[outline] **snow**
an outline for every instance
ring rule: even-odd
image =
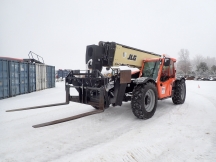
[[[81,162],[79,161],[98,162],[115,162],[128,161],[132,162],[149,161],[175,161],[216,161],[216,82],[212,81],[186,81],[187,89],[186,102],[182,105],[174,105],[170,99],[158,101],[158,106],[155,114],[150,120],[141,120],[136,118],[133,114],[130,107],[130,102],[124,104],[120,107],[111,107],[102,113],[55,125],[39,128],[33,128],[32,125],[38,124],[74,115],[88,111],[94,110],[91,106],[74,103],[62,106],[16,112],[4,112],[7,110],[17,108],[46,104],[61,102],[65,100],[64,82],[57,82],[55,88],[40,91],[18,96],[11,98],[0,100],[0,161],[7,162],[28,162],[35,161],[39,162],[50,161],[62,162],[72,161]],[[72,93],[77,93],[73,90]]]

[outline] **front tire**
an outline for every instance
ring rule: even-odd
[[[184,79],[176,81],[174,89],[174,93],[172,99],[173,103],[176,104],[183,104],[185,102],[186,94],[186,87],[185,80]]]
[[[157,90],[154,83],[148,82],[149,83],[141,84],[137,85],[134,89],[132,95],[132,99],[131,103],[132,111],[135,116],[140,119],[147,119],[151,118],[154,114],[156,110],[157,104],[158,99]]]

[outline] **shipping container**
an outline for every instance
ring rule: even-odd
[[[9,74],[8,65],[8,61],[6,60],[0,59],[0,99],[6,98],[9,97]]]
[[[29,63],[28,65],[28,69],[29,73],[28,78],[29,88],[29,92],[33,92],[36,91],[36,71],[35,64]]]
[[[51,88],[55,87],[55,68],[56,67],[52,66],[47,65],[46,68],[46,82],[47,88]]]
[[[23,62],[19,64],[20,68],[20,94],[24,94],[29,92],[29,68],[28,63]]]
[[[56,79],[55,74],[55,66],[52,66],[52,88],[55,87],[55,77]]]
[[[56,76],[57,74],[56,78],[66,78],[66,77],[69,73],[71,70],[67,69],[61,70],[63,69],[60,69],[56,71]]]
[[[63,78],[66,78],[69,73],[71,70],[67,69],[64,70],[64,74]]]
[[[26,62],[24,59],[11,58],[7,57],[0,57],[0,99],[1,99],[31,92],[45,89],[55,87],[55,67],[39,63],[32,63],[28,58]]]
[[[36,89],[37,91],[40,90],[46,89],[46,65],[42,64],[35,64],[36,70]]]
[[[46,74],[47,72],[46,77],[47,77],[46,80],[47,88],[52,88],[52,67],[50,66],[46,66]]]
[[[10,85],[9,91],[9,95],[10,97],[15,96],[20,94],[20,63],[17,61],[11,61],[10,59],[9,64],[9,87]]]
[[[43,79],[42,80],[42,89],[46,89],[47,88],[46,81],[46,65],[42,64],[41,65],[41,74]]]
[[[64,78],[64,74],[63,70],[59,69],[58,71],[57,69],[57,78]]]

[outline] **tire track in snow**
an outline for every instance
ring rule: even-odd
[[[15,132],[13,137],[19,136],[19,141],[16,142],[17,146],[4,148],[1,158],[4,159],[16,160],[10,157],[16,155],[13,151],[21,152],[25,152],[25,160],[21,155],[16,157],[17,161],[76,161],[100,161],[117,161],[176,161],[214,161],[215,155],[215,150],[216,132],[208,128],[208,119],[203,117],[201,113],[208,113],[208,106],[205,112],[197,101],[202,99],[193,95],[187,99],[184,105],[171,106],[170,100],[160,103],[154,117],[148,120],[142,120],[136,119],[132,113],[129,104],[124,104],[121,108],[119,107],[108,109],[103,113],[56,125],[39,129],[26,129],[19,132],[19,128]],[[198,119],[196,124],[190,123],[190,118]],[[205,134],[206,139],[203,139],[202,132],[210,134]],[[50,115],[58,115],[58,113],[50,113]],[[39,116],[34,122],[41,120]],[[211,139],[211,147],[209,146],[209,139]],[[201,104],[205,104],[206,100],[203,100]],[[212,120],[212,125],[216,125]],[[200,146],[203,150],[199,150]],[[27,121],[22,121],[20,124]],[[199,107],[195,108],[197,104]],[[0,143],[3,145],[7,143]],[[32,158],[32,151],[34,153]],[[55,116],[51,118],[57,118]]]
[[[123,141],[125,144],[125,140],[123,140],[122,138],[116,141],[115,140],[115,145],[117,145],[117,147],[111,145],[111,146],[105,149],[108,150],[104,153],[100,153],[99,156],[93,157],[88,158],[88,161],[93,161],[91,162],[100,161],[99,159],[103,159],[103,161],[107,161],[107,162],[111,161],[113,162],[130,161],[134,162],[145,161],[174,161],[176,162],[185,160],[186,155],[184,155],[184,152],[172,152],[175,153],[167,158],[166,157],[167,152],[168,154],[172,154],[171,150],[167,149],[167,146],[163,145],[162,143],[156,144],[150,143],[152,142],[145,141],[145,146],[141,147],[142,146],[135,146],[129,145],[129,148],[126,143],[125,146],[123,144],[123,147],[126,147],[126,149],[120,148],[118,148],[121,144]],[[77,161],[86,161],[87,159],[84,158],[84,159]],[[112,151],[113,149],[114,147],[116,151]],[[177,154],[180,154],[184,156],[180,156]]]
[[[144,143],[148,146],[142,148],[134,149],[135,150],[131,152],[133,153],[131,154],[138,155],[142,158],[139,159],[145,159],[145,158],[148,154],[149,158],[147,159],[151,159],[156,156],[154,155],[149,155],[148,147],[152,145],[150,142],[149,144],[145,141],[143,141],[143,137],[139,137],[141,138],[141,140],[137,142],[146,142]],[[106,150],[112,150],[112,147],[115,147],[115,149],[119,150],[123,149],[121,147],[119,148],[117,147],[116,149],[116,146],[124,146],[124,143],[128,141],[128,139],[132,139],[129,137],[126,138],[126,139],[121,136],[119,136],[119,138],[114,139],[115,143],[115,146],[113,146],[110,148],[106,148]],[[136,122],[132,122],[131,121],[130,126],[132,126],[136,125],[136,127],[141,128],[141,127],[143,124],[143,122],[137,120]],[[158,155],[161,151],[162,150],[166,149],[161,147],[156,146],[158,147],[153,147],[152,152],[159,152],[157,153]],[[121,159],[121,161],[126,161],[130,160],[132,159],[128,159],[127,151],[125,151],[126,153],[123,153],[117,157],[121,156],[120,157],[121,157],[125,154],[125,158],[123,159]],[[107,161],[114,161],[115,158],[110,158],[111,157],[107,158]],[[115,155],[109,152],[105,152],[108,153],[112,157],[114,156],[115,157]],[[103,157],[99,156],[99,159],[106,159],[106,157],[102,156]],[[146,122],[151,122],[150,120],[148,121],[146,119]],[[134,134],[130,135],[132,136],[132,137],[136,135]],[[118,159],[115,161],[120,161],[119,157]],[[98,161],[95,159],[91,160],[94,161]],[[145,128],[148,130],[149,130],[149,128]],[[133,130],[134,129],[130,130],[133,131]],[[130,133],[130,131],[127,132]],[[115,141],[117,140],[118,142]],[[141,154],[140,152],[141,149]],[[126,134],[125,132],[124,134]],[[130,149],[129,151],[131,151]],[[146,151],[143,151],[144,150]]]
[[[119,125],[119,127],[116,127],[115,123],[115,121],[114,121],[111,123],[104,123],[98,124],[100,125],[95,124],[98,123],[98,118],[96,121],[95,119],[91,121],[90,118],[84,120],[83,126],[80,128],[78,127],[76,128],[67,135],[69,135],[70,133],[71,137],[73,137],[77,139],[78,138],[77,136],[73,136],[73,131],[77,131],[80,132],[81,137],[79,138],[83,140],[76,140],[75,142],[74,140],[72,145],[67,145],[63,147],[62,147],[61,151],[65,152],[69,155],[71,155],[71,152],[75,153],[76,152],[80,152],[89,148],[91,148],[100,144],[106,143],[120,136],[130,130],[124,129],[126,125]],[[65,135],[62,135],[62,137],[59,137],[59,136],[53,139],[57,143],[59,143],[56,145],[63,145],[63,144],[68,142],[68,139],[64,138]],[[106,124],[109,129],[100,130],[101,126],[101,124],[106,128]],[[111,124],[115,125],[114,127],[110,127],[109,124],[113,125]],[[51,142],[47,145],[52,145],[52,142]],[[61,153],[60,152],[58,156],[61,157]],[[91,127],[92,123],[94,127]],[[62,127],[62,130],[66,129]],[[105,136],[107,138],[104,138],[104,134]],[[69,123],[66,125],[70,125]],[[74,125],[73,123],[72,126]]]
[[[117,159],[117,160],[111,156],[110,158],[107,158],[107,161],[136,161],[141,159],[142,160],[144,159],[148,161],[161,161],[161,159],[159,160],[152,158],[152,156],[148,154],[149,152],[150,151],[146,151],[145,147],[143,148],[142,148],[138,147],[140,148],[135,148],[131,150],[130,151],[133,156],[133,158],[131,159],[127,151],[116,157]],[[175,152],[172,152],[172,155],[167,157],[167,158],[162,157],[164,161],[191,161],[185,159],[190,159],[190,155],[191,156],[188,152],[188,154],[183,150],[184,151],[179,151],[179,150]],[[175,113],[174,115],[172,111],[173,119],[177,120],[183,118],[184,119],[188,118],[189,114],[189,112],[190,106],[189,102],[186,107],[184,106],[178,106],[177,110],[175,110],[176,115]],[[194,157],[192,160],[205,160],[200,156],[199,158]],[[213,158],[209,158],[205,157],[209,154],[206,152],[203,153],[205,158],[213,160]],[[156,148],[160,150],[164,148],[163,147],[157,146]],[[120,160],[118,157],[120,157],[119,156],[124,158]],[[179,111],[184,111],[184,113],[180,112]],[[176,119],[177,115],[179,117]],[[165,154],[167,153],[169,152],[165,152]],[[215,157],[213,155],[213,154],[211,156]],[[104,158],[102,157],[102,159],[106,159]],[[95,160],[97,159],[93,159],[93,161]],[[214,141],[213,145],[215,143]],[[143,152],[145,154],[142,154]],[[156,150],[155,148],[154,151]],[[191,106],[193,106],[192,104]],[[150,147],[146,147],[148,148]],[[150,149],[146,149],[148,150]],[[213,152],[212,150],[211,152]],[[140,153],[141,151],[142,153]],[[182,109],[183,107],[183,110]],[[147,156],[148,155],[150,156]]]
[[[216,102],[215,98],[214,98],[210,96],[207,97],[206,95],[200,94],[196,92],[192,91],[189,91],[204,98],[210,101],[214,106],[216,109]]]

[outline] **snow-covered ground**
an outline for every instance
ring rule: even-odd
[[[150,120],[141,120],[136,118],[133,114],[130,107],[130,102],[124,104],[120,107],[111,107],[102,113],[55,125],[39,128],[33,128],[32,125],[43,123],[49,121],[67,117],[88,111],[95,110],[90,106],[73,103],[63,106],[16,112],[5,112],[6,110],[11,109],[50,103],[63,102],[65,99],[64,82],[60,82],[56,83],[56,88],[49,89],[2,100],[0,100],[0,161],[7,162],[36,162],[58,161],[63,162],[77,162],[82,161],[93,162],[97,161],[114,162],[128,161],[132,162],[155,161],[181,162],[184,161],[216,161],[216,82],[206,81],[186,81],[187,89],[186,102],[182,105],[174,105],[171,99],[158,101],[158,106],[155,114]]]

